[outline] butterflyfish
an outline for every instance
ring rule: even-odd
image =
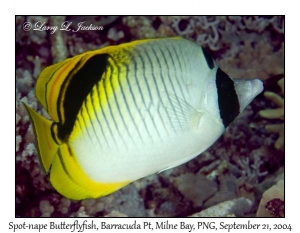
[[[51,121],[41,116],[26,105],[36,136],[37,150],[43,167],[49,175],[51,184],[61,194],[70,199],[79,200],[89,198],[97,198],[111,193],[140,178],[166,170],[187,162],[207,149],[219,138],[225,129],[263,89],[262,81],[258,80],[239,80],[233,79],[220,69],[207,51],[195,43],[178,37],[161,39],[146,39],[86,52],[50,66],[43,70],[37,80],[35,92],[37,98],[52,119]]]

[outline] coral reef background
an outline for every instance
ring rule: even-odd
[[[181,36],[191,40],[207,48],[216,59],[220,67],[233,78],[259,78],[264,81],[265,90],[281,94],[277,81],[284,75],[284,16],[278,16],[104,16],[16,16],[16,201],[15,212],[17,217],[64,217],[105,216],[134,217],[143,216],[147,217],[188,216],[255,216],[259,203],[264,192],[284,177],[284,148],[276,149],[273,145],[279,136],[264,130],[267,124],[283,123],[280,119],[264,119],[258,115],[259,110],[276,108],[276,105],[261,94],[246,109],[226,130],[219,140],[205,152],[187,163],[170,170],[143,178],[110,195],[94,200],[72,201],[61,196],[53,189],[39,163],[34,143],[34,134],[27,114],[21,102],[22,101],[41,114],[47,117],[47,113],[36,100],[34,90],[36,79],[43,68],[56,62],[83,52],[114,44],[118,44],[138,39]],[[64,21],[72,22],[71,29],[77,30],[77,26],[81,21],[85,25],[103,26],[103,30],[55,31],[23,30],[24,23],[29,22],[34,26],[38,21],[46,26],[60,26]]]

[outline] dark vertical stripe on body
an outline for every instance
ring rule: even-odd
[[[143,73],[142,77],[146,85],[147,92],[148,92],[150,102],[148,107],[147,105],[146,105],[144,97],[144,93],[141,90],[139,85],[139,91],[140,91],[143,103],[147,110],[155,130],[162,141],[162,138],[158,130],[150,110],[152,104],[153,106],[153,98],[150,90],[149,85],[147,78],[145,74],[146,69],[145,64],[145,62],[139,50],[136,50],[135,52],[137,56],[140,60],[142,64],[142,67]],[[136,73],[137,71],[137,64],[134,57],[133,61],[135,69]],[[136,75],[135,78],[137,79]],[[143,115],[142,118],[144,118]],[[146,126],[147,128],[147,123]],[[150,134],[149,131],[148,133]]]
[[[167,75],[173,91],[173,93],[176,99],[177,103],[180,106],[175,106],[173,105],[173,101],[170,102],[172,106],[175,113],[176,119],[179,124],[182,130],[181,120],[180,122],[177,110],[177,107],[180,107],[181,112],[183,113],[182,107],[180,103],[176,92],[173,84],[172,79],[170,76],[170,72],[169,70],[173,69],[171,68],[175,69],[173,61],[172,60],[173,66],[174,67],[170,68],[168,63],[163,50],[160,47],[160,51],[162,55],[162,56],[167,67],[168,72],[166,73],[169,75]],[[172,55],[170,53],[168,58],[172,59]],[[167,47],[169,46],[165,45],[165,50],[168,51]],[[170,96],[170,92],[167,93],[169,100],[170,100],[169,94]],[[176,71],[175,72],[176,74]],[[174,77],[173,78],[174,80]]]
[[[152,75],[151,74],[152,79],[154,82],[156,91],[160,101],[159,100],[159,104],[160,102],[162,99],[162,98],[158,89],[157,83],[156,81],[156,77],[154,77],[154,68],[151,58],[150,59],[148,52],[150,51],[144,47],[143,46],[144,51],[144,55],[147,57],[151,67],[151,71]],[[163,121],[163,119],[160,111],[159,110],[159,105],[157,111],[158,112],[160,119],[163,123],[164,128],[167,133],[169,133]],[[151,88],[150,90],[152,90]]]
[[[139,116],[143,123],[148,135],[148,137],[152,138],[144,118],[141,114],[141,112],[136,101],[137,97],[134,93],[131,87],[131,85],[129,79],[130,79],[134,78],[128,76],[129,72],[129,68],[126,64],[126,77],[125,79],[131,96],[134,103],[135,108],[137,111],[139,115]],[[140,87],[140,83],[138,78],[137,77],[137,73],[138,69],[137,68],[137,64],[135,60],[135,57],[131,55],[131,61],[134,66],[134,68],[131,73],[131,75],[134,75],[135,82],[136,82],[138,89],[139,96],[141,97],[144,107],[145,105],[145,103],[144,96]],[[139,129],[134,121],[135,126],[140,136],[140,134]]]
[[[92,141],[92,137],[90,133],[89,132],[87,125],[86,120],[84,117],[83,112],[82,114],[83,110],[83,106],[80,110],[81,111],[77,114],[80,115],[84,124],[84,128],[87,133],[89,137],[90,141]]]
[[[182,49],[178,49],[178,55],[177,52],[176,53],[178,57],[179,64],[181,65],[181,69],[185,71],[189,71],[188,70],[186,63],[186,60],[182,58],[185,58],[185,54],[182,53]],[[183,79],[183,83],[185,86],[186,88],[187,83],[187,79],[188,75],[184,74]],[[180,62],[181,60],[182,62],[182,63]],[[188,102],[190,101],[185,101]],[[176,51],[176,47],[175,50]],[[180,59],[181,58],[183,59]]]
[[[116,106],[118,110],[119,114],[122,119],[124,125],[125,125],[124,122],[120,109],[119,104],[116,97],[115,90],[115,89],[112,84],[113,80],[113,72],[114,74],[113,66],[109,65],[108,68],[109,69],[111,69],[110,76],[108,77],[104,77],[108,80],[103,84],[105,84],[104,87],[107,103],[108,107],[112,120],[113,120],[117,131],[125,146],[127,147],[127,145],[124,140],[124,138],[123,138],[117,123],[111,107],[112,107],[106,92],[106,85],[108,85],[109,84],[112,90],[114,101],[115,99]],[[120,70],[117,70],[117,74],[119,71]]]
[[[57,151],[58,157],[59,159],[64,171],[65,171],[66,174],[69,178],[71,180],[75,183],[76,183],[74,179],[73,181],[73,179],[69,173],[67,169],[67,167],[64,162],[63,159],[63,157],[60,149],[59,147]]]
[[[176,51],[176,48],[174,48],[173,44],[169,46],[167,46],[168,56],[171,60],[173,66],[175,70],[175,77],[176,83],[180,91],[182,98],[181,100],[176,94],[176,98],[178,102],[182,116],[184,116],[184,120],[187,121],[185,111],[182,106],[187,104],[187,103],[185,95],[183,92],[182,88],[182,84],[179,79],[178,76],[179,73],[181,79],[183,75],[187,75],[182,69],[178,55]],[[175,60],[177,60],[179,67],[176,65]],[[175,56],[173,60],[173,55]],[[172,50],[169,49],[173,48],[172,49]]]
[[[58,124],[55,122],[54,121],[51,125],[51,130],[50,128],[51,133],[51,136],[55,142],[59,145],[61,143],[56,139],[58,139],[56,135],[57,135]],[[57,128],[54,128],[55,127]]]
[[[133,119],[130,110],[128,109],[128,105],[125,97],[122,85],[120,81],[120,77],[121,69],[117,64],[118,64],[118,61],[115,61],[113,57],[110,57],[114,64],[112,67],[117,67],[117,71],[116,72],[112,72],[111,74],[116,73],[117,75],[118,84],[120,88],[121,96],[122,94],[123,103],[125,103],[127,111],[128,112],[131,119],[133,122]],[[111,84],[113,83],[112,78],[113,77],[112,75],[110,79],[111,81],[110,83],[113,90],[113,93],[115,101],[119,114],[120,117],[124,127],[127,133],[133,142],[135,143],[133,138],[129,131],[127,126],[126,125],[126,121],[125,123],[124,117],[120,108],[120,104],[118,99],[116,95],[116,90],[114,86]],[[122,136],[118,127],[118,132],[124,143],[126,146],[126,143],[123,137],[123,134]]]
[[[69,150],[69,154],[73,159],[74,157],[73,153],[69,144],[65,144],[67,145],[68,152]]]
[[[99,100],[99,104],[101,108],[101,112],[102,114],[109,131],[109,132],[111,136],[114,141],[114,144],[117,145],[117,142],[115,138],[113,132],[112,134],[112,130],[108,121],[103,107],[101,103],[101,99],[99,91],[100,89],[100,83],[98,83],[97,86],[97,95]],[[101,82],[103,86],[104,91],[103,96],[104,94],[107,101],[107,105],[109,105],[106,93],[104,82],[104,80],[101,81]],[[106,77],[107,79],[106,74],[106,72],[104,75],[105,79]],[[96,115],[98,114],[96,111]]]
[[[178,79],[178,75],[176,74],[180,73],[182,76],[183,72],[182,67],[180,63],[180,61],[175,48],[172,46],[173,51],[170,51],[170,46],[167,46],[167,50],[170,58],[171,58],[172,64],[175,70],[175,76],[177,84],[180,90],[181,94],[185,101],[186,101],[185,96],[182,89],[182,85]],[[174,58],[177,60],[180,67],[177,67],[175,64],[172,54],[175,54],[176,57]]]
[[[96,107],[94,101],[94,90],[92,89],[91,95],[91,99],[92,107],[96,117],[97,122],[101,130],[102,135],[101,135],[104,139],[106,143],[108,146],[109,148],[109,145],[105,134],[101,123],[98,116],[96,109]],[[99,105],[100,103],[100,97],[98,96],[98,92],[97,90],[98,101],[99,99]],[[96,89],[98,88],[98,84],[97,83]],[[101,105],[99,106],[102,111]]]
[[[167,99],[168,97],[168,102],[171,103],[172,107],[174,108],[173,104],[170,100],[170,99],[167,88],[166,87],[163,75],[162,74],[162,65],[164,65],[159,58],[156,53],[156,52],[152,46],[152,50],[156,60],[160,69],[160,78],[162,82],[164,89],[164,90],[166,93]],[[166,114],[171,125],[174,131],[177,133],[177,132],[174,126],[173,122],[170,117],[170,116],[167,111],[167,110],[164,105],[162,105],[167,114]],[[166,64],[165,63],[166,69],[168,69],[168,65]],[[176,116],[177,118],[177,114],[175,111]]]
[[[83,131],[83,127],[82,127],[80,122],[78,118],[78,116],[75,122],[76,123],[77,122],[81,132]]]
[[[89,120],[90,124],[95,136],[96,136],[98,142],[101,147],[102,147],[102,145],[99,138],[98,134],[94,126],[90,113],[88,107],[87,100],[88,99],[84,100],[84,105],[82,106],[85,106],[86,112],[89,118]],[[92,109],[95,113],[95,109],[94,109],[92,104]],[[91,104],[92,102],[92,96],[90,96],[91,98]],[[88,132],[88,127],[87,130]],[[101,134],[100,136],[102,136]]]
[[[63,158],[65,158],[63,157],[67,155],[65,155],[63,156],[61,152],[60,147],[57,152],[58,156],[59,159],[63,169],[71,181],[79,186],[81,185],[79,184],[78,184],[77,180],[72,177],[68,171],[67,166],[65,163]],[[68,151],[70,152],[70,156],[71,156],[73,160],[74,158],[74,157],[70,149],[68,144]]]
[[[232,79],[224,72],[219,68],[218,67],[216,74],[216,83],[218,95],[218,101],[220,113],[221,118],[223,122],[223,125],[226,127],[230,124],[239,113],[239,109],[240,109],[238,97],[236,93],[234,83]]]
[[[114,117],[114,114],[112,112],[111,105],[109,97],[108,99],[107,91],[106,89],[108,84],[107,84],[108,82],[112,89],[113,89],[111,85],[111,82],[112,76],[107,76],[107,73],[105,76],[105,82],[103,82],[103,87],[105,96],[107,103],[108,109],[111,116],[111,118],[113,121],[115,127],[120,137],[121,137],[121,135],[117,125],[116,121]],[[106,119],[108,125],[110,123],[109,119]],[[118,145],[117,141],[115,140],[116,145]],[[109,67],[108,65],[108,69],[111,69],[110,65]],[[112,132],[111,130],[111,135],[113,135]],[[109,73],[112,74],[112,71]],[[104,115],[104,111],[102,111],[103,113]]]
[[[140,59],[142,64],[143,75],[143,79],[144,78],[147,89],[150,99],[151,103],[150,101],[150,105],[153,104],[152,99],[153,101],[153,97],[151,91],[149,87],[149,84],[145,73],[146,69],[145,61],[144,60],[142,54],[140,54],[140,51],[136,50],[138,51],[135,51],[137,55]],[[147,108],[151,106],[147,106],[145,105]]]

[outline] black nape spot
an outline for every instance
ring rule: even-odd
[[[71,80],[70,81],[67,88],[63,105],[65,114],[65,120],[64,124],[59,126],[59,130],[58,134],[60,139],[66,140],[72,131],[77,115],[84,101],[87,96],[91,91],[94,85],[99,82],[105,70],[107,65],[108,56],[109,55],[105,54],[94,55],[94,56],[87,60],[80,70],[74,74],[72,70],[69,74]]]
[[[214,68],[214,60],[210,53],[204,48],[202,46],[202,50],[208,66],[211,70],[212,69]]]
[[[240,111],[240,107],[233,80],[224,72],[219,68],[218,69],[216,75],[216,83],[218,95],[218,101],[220,113],[220,116],[223,122],[223,125],[226,127],[230,124],[239,113]]]

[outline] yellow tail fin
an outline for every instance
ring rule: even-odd
[[[55,142],[52,136],[51,129],[52,124],[53,122],[41,116],[24,103],[23,103],[26,109],[30,116],[34,131],[36,135],[36,142],[39,156],[44,168],[46,172],[49,172],[49,169],[52,163],[53,158],[57,151],[59,145]]]

